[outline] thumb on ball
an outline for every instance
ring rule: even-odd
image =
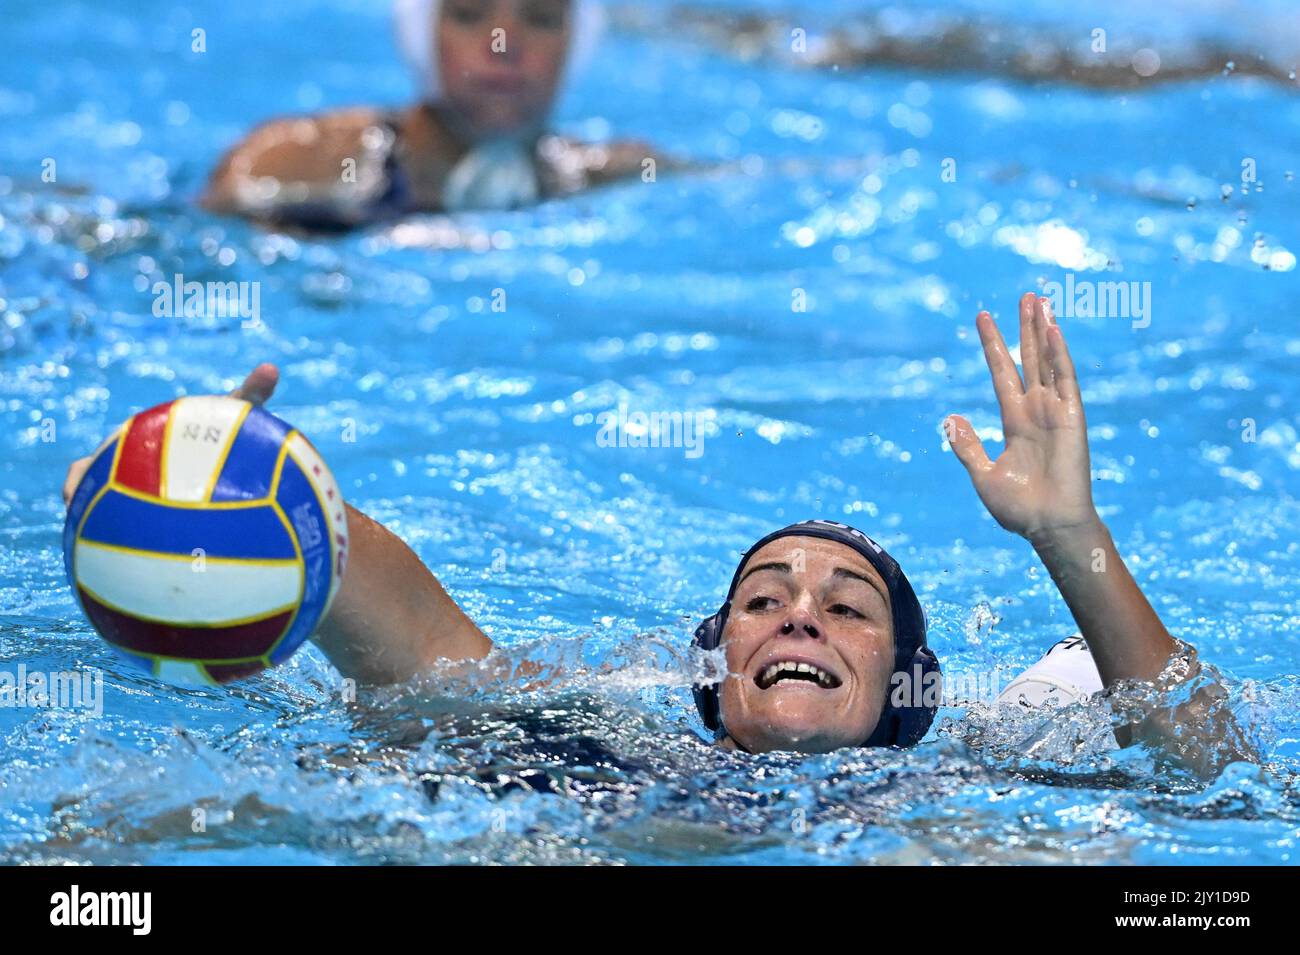
[[[273,364],[264,362],[255,367],[240,386],[231,392],[229,396],[248,401],[258,406],[264,404],[272,395],[278,383],[279,372],[277,367]]]

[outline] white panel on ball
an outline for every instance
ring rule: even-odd
[[[162,493],[165,498],[176,501],[199,502],[207,498],[234,437],[236,426],[248,409],[248,405],[219,396],[196,396],[177,400],[172,406],[168,431],[168,444],[164,461]]]
[[[178,624],[215,626],[266,616],[272,612],[292,607],[298,601],[302,585],[302,571],[297,560],[247,562],[209,558],[201,560],[164,554],[135,553],[80,540],[75,547],[75,572],[78,582],[103,603],[138,617]],[[142,579],[151,582],[149,587],[139,586]]]

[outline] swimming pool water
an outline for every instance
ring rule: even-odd
[[[1296,786],[1300,483],[1298,302],[1300,97],[1296,86],[1224,73],[1127,92],[1019,83],[990,73],[816,70],[731,55],[688,31],[616,30],[559,111],[558,127],[582,137],[633,136],[713,168],[631,183],[518,212],[418,218],[344,237],[293,238],[202,213],[191,201],[220,152],[253,123],[274,114],[407,97],[380,5],[294,0],[269,6],[19,2],[7,5],[0,100],[0,670],[104,669],[104,714],[0,708],[0,859],[9,862],[1293,862],[1300,817]],[[1128,562],[1171,629],[1223,670],[1270,767],[1264,778],[1238,765],[1204,788],[1156,767],[1149,753],[1095,745],[1105,715],[1091,709],[1056,723],[999,720],[982,705],[945,708],[930,741],[912,752],[747,756],[710,749],[690,702],[689,633],[720,599],[740,551],[770,528],[812,516],[845,520],[879,536],[907,569],[930,616],[933,642],[947,670],[1016,673],[1074,626],[1033,553],[986,517],[938,429],[944,414],[961,411],[995,442],[999,421],[972,322],[987,307],[1011,329],[1017,295],[1071,273],[1080,279],[1150,282],[1150,326],[1123,319],[1061,319],[1083,378],[1099,504]],[[179,394],[227,390],[260,360],[277,361],[284,377],[271,409],[311,435],[352,503],[399,532],[499,645],[550,661],[559,677],[547,690],[508,681],[455,690],[437,678],[340,700],[337,676],[313,646],[260,680],[218,692],[155,685],[118,663],[82,618],[64,580],[59,545],[63,470],[132,412]],[[179,272],[194,280],[259,282],[263,323],[154,317],[152,287]],[[618,408],[714,413],[701,453],[600,446],[596,415]],[[1238,36],[1243,22],[1209,3],[1175,29]],[[1108,5],[1111,35],[1150,28],[1139,12]],[[1083,23],[1042,4],[1031,13],[1067,34]],[[849,7],[804,4],[814,28]],[[207,54],[188,51],[193,27],[207,30]],[[1253,160],[1259,188],[1243,189],[1243,159]],[[1285,31],[1272,31],[1273,56],[1287,57]]]

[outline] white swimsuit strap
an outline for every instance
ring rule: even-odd
[[[442,205],[449,212],[474,209],[487,210],[507,209],[535,202],[540,194],[534,155],[524,144],[514,140],[494,140],[477,145],[459,161],[449,174],[443,186]]]
[[[1081,637],[1073,636],[1056,643],[1036,662],[1012,681],[999,696],[998,703],[1015,703],[1030,707],[1072,704],[1085,701],[1092,695],[1105,689],[1091,652]]]

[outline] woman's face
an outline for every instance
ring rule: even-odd
[[[874,729],[884,706],[894,665],[892,613],[886,584],[867,560],[850,547],[822,538],[792,536],[777,539],[749,557],[733,599],[722,641],[730,674],[723,682],[720,693],[723,722],[729,735],[752,752],[783,750],[822,752],[861,744]]]
[[[571,0],[443,0],[437,29],[438,58],[444,99],[476,138],[526,133],[539,129],[550,110],[569,50]]]

